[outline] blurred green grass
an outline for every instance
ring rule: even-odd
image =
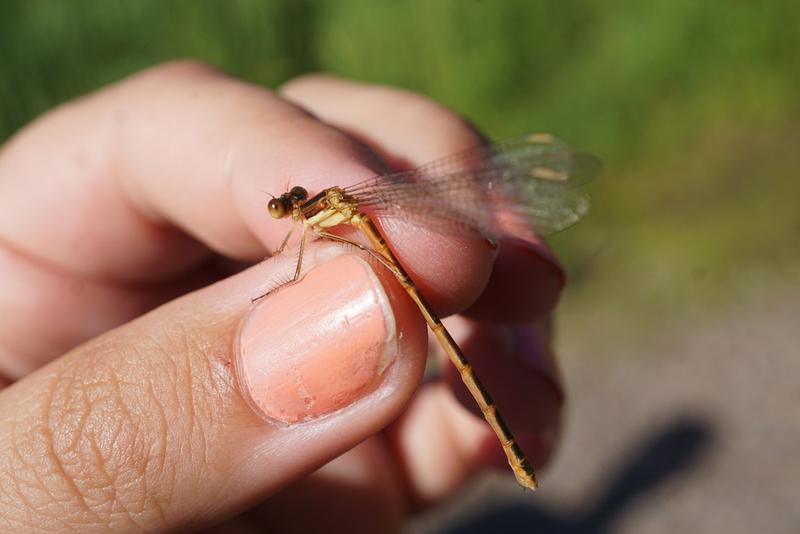
[[[603,178],[594,187],[594,210],[588,221],[554,240],[573,273],[576,289],[571,302],[597,306],[633,319],[725,306],[765,283],[792,281],[799,275],[800,123],[799,3],[793,1],[705,3],[687,0],[657,1],[570,2],[419,0],[397,2],[347,1],[188,1],[122,0],[114,1],[7,1],[0,2],[0,139],[4,139],[45,109],[150,65],[177,57],[197,57],[256,83],[271,87],[306,71],[323,70],[365,81],[398,85],[422,92],[457,109],[496,139],[532,131],[552,131],[575,146],[602,156],[606,166]]]

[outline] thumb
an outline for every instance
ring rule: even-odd
[[[380,430],[398,415],[422,377],[425,349],[425,325],[398,285],[377,274],[359,255],[341,254],[339,247],[313,247],[305,254],[306,277],[251,304],[274,280],[291,276],[294,266],[293,258],[276,258],[165,305],[132,322],[91,341],[0,392],[0,524],[53,529],[172,530],[207,526],[248,508],[287,483],[308,473]]]

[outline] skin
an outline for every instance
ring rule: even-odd
[[[297,184],[313,192],[330,185],[347,186],[381,171],[406,169],[481,142],[481,136],[454,112],[416,94],[316,75],[298,78],[274,93],[234,79],[201,64],[180,62],[155,67],[45,114],[7,142],[0,152],[0,274],[5,281],[0,293],[0,528],[32,530],[128,531],[212,528],[309,532],[323,526],[329,531],[397,532],[407,516],[452,494],[480,467],[504,467],[505,459],[449,367],[420,387],[426,352],[424,323],[399,286],[381,274],[399,324],[410,339],[396,361],[401,368],[390,395],[302,426],[270,427],[254,414],[239,390],[232,367],[238,326],[256,297],[295,261],[291,254],[259,262],[278,247],[291,223],[268,218],[265,201]],[[544,465],[556,442],[563,397],[549,349],[549,315],[563,287],[563,275],[545,244],[502,241],[498,258],[484,240],[439,236],[405,224],[384,224],[386,238],[440,315],[460,314],[448,323],[498,403],[535,466]],[[308,258],[323,245],[312,242]]]

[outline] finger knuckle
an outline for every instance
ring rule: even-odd
[[[395,115],[402,118],[406,123],[417,126],[424,124],[426,128],[433,128],[436,134],[444,139],[449,139],[452,144],[457,145],[472,146],[480,139],[480,135],[474,127],[462,116],[454,110],[435,100],[423,95],[408,90],[382,85],[368,85],[363,89],[366,98],[372,98],[379,102],[382,107],[395,110]]]
[[[219,69],[205,62],[194,59],[179,59],[159,64],[144,70],[136,76],[139,78],[156,78],[160,80],[169,79],[183,80],[197,78],[215,78],[225,76]]]
[[[70,368],[55,379],[51,393],[42,414],[43,421],[42,438],[45,442],[42,461],[59,475],[61,490],[71,503],[71,508],[82,521],[102,524],[127,522],[134,523],[160,514],[158,503],[152,492],[168,474],[168,465],[163,460],[165,455],[166,429],[152,415],[143,417],[141,394],[136,392],[143,386],[137,374],[125,372],[112,363],[118,353],[111,347],[98,346],[89,354],[84,354],[91,373],[73,373]]]
[[[219,368],[213,343],[200,340],[178,324],[157,338],[135,333],[136,340],[122,338],[109,342],[93,342],[81,351],[80,358],[59,365],[49,381],[50,387],[37,400],[36,417],[14,422],[12,451],[0,454],[6,465],[1,468],[0,498],[17,503],[18,514],[4,518],[9,523],[21,524],[32,514],[40,519],[50,517],[53,524],[84,528],[90,525],[115,525],[135,528],[164,521],[168,513],[161,504],[175,499],[181,473],[202,479],[204,469],[213,463],[209,457],[208,435],[221,423],[219,412],[220,399],[230,398],[231,381]]]
[[[141,497],[144,478],[140,459],[151,455],[138,424],[120,394],[121,380],[107,368],[94,368],[91,380],[85,380],[71,373],[71,366],[56,366],[57,370],[48,381],[49,387],[41,392],[27,411],[29,416],[10,423],[11,445],[2,455],[5,462],[4,494],[7,501],[15,502],[18,506],[4,506],[6,521],[19,523],[35,516],[39,527],[50,524],[54,528],[87,528],[92,525],[136,523],[137,514],[149,513],[147,500]]]

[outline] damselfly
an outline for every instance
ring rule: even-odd
[[[268,202],[268,213],[275,218],[290,217],[302,227],[294,281],[301,276],[304,248],[309,231],[322,238],[351,244],[369,253],[390,270],[419,308],[431,330],[455,367],[501,444],[518,482],[524,487],[535,489],[537,484],[534,472],[487,392],[458,346],[398,260],[370,217],[409,219],[436,232],[482,236],[495,242],[507,236],[529,239],[535,235],[548,235],[577,223],[587,212],[590,203],[584,185],[601,170],[597,157],[573,151],[550,134],[531,134],[526,137],[474,148],[440,159],[411,171],[378,176],[348,187],[329,187],[310,197],[303,187],[297,186]],[[340,225],[350,225],[361,231],[367,239],[368,245],[332,233],[330,229]],[[277,252],[284,250],[291,236],[290,232]]]

